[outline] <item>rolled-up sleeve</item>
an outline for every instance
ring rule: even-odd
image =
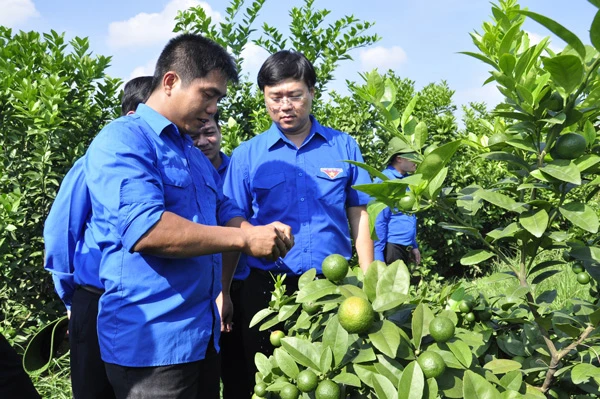
[[[153,226],[158,222],[165,209],[164,190],[155,150],[142,133],[126,124],[117,122],[109,125],[103,130],[89,148],[86,158],[85,171],[94,211],[102,214],[98,221],[100,230],[113,235],[122,242],[124,247],[130,252],[137,241]]]
[[[374,241],[374,259],[380,261],[385,262],[385,249],[388,239],[388,225],[390,220],[391,214],[391,209],[386,207],[378,214],[375,223],[375,231],[378,239]]]

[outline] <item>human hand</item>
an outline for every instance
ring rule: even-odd
[[[233,324],[232,320],[234,311],[232,302],[229,294],[224,295],[222,291],[216,300],[217,307],[220,315],[221,321],[221,332],[231,332],[233,328]]]
[[[245,240],[244,252],[254,257],[261,257],[273,261],[280,257],[284,257],[293,245],[293,236],[290,240],[291,233],[291,229],[287,232],[279,230],[286,225],[280,224],[271,224],[263,226],[256,226],[251,228],[243,229]]]
[[[412,256],[416,265],[419,265],[421,261],[421,256],[420,252],[418,248],[413,248],[411,251]]]
[[[293,237],[291,226],[282,223],[278,221],[276,221],[269,224],[269,225],[274,227],[282,233],[283,233],[284,239],[283,238],[284,244],[285,244],[288,251],[293,247],[295,242],[294,239],[294,235]]]

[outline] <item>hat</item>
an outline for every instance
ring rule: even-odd
[[[42,328],[30,341],[23,355],[23,367],[28,374],[37,375],[46,370],[50,365],[52,358],[61,358],[69,352],[68,340],[65,339],[68,328],[68,319],[66,315],[53,321]]]
[[[394,156],[398,154],[407,154],[406,158],[413,160],[418,160],[414,155],[415,151],[403,140],[398,137],[394,137],[389,141],[386,156],[385,165],[389,164]]]

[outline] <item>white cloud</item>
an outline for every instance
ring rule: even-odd
[[[539,34],[533,32],[525,31],[525,32],[529,37],[530,42],[530,46],[536,45],[542,41],[546,36],[543,36]],[[548,47],[554,52],[556,53],[560,52],[564,49],[553,44],[551,36]]]
[[[380,46],[360,50],[359,57],[361,64],[360,70],[367,71],[377,68],[381,71],[384,72],[390,69],[395,70],[400,67],[400,65],[405,63],[407,59],[407,56],[405,52],[401,47],[395,46],[388,48]]]
[[[39,16],[39,14],[32,0],[0,0],[0,10],[3,10],[0,14],[0,25],[10,27],[14,27],[26,21],[31,18]]]
[[[150,60],[145,64],[144,65],[138,66],[130,73],[129,78],[130,79],[132,79],[141,76],[151,76],[154,74],[155,66],[157,59],[157,57]]]
[[[253,81],[255,80],[259,70],[262,65],[269,55],[269,52],[258,46],[252,42],[249,42],[245,47],[241,54],[241,55],[244,60],[242,64],[242,74],[248,75],[250,80]]]
[[[213,22],[218,23],[221,19],[220,13],[214,11],[208,3],[195,0],[171,0],[160,13],[140,13],[129,19],[124,21],[118,21],[110,23],[109,28],[108,44],[113,48],[123,48],[135,46],[151,46],[160,43],[162,44],[175,35],[172,31],[175,25],[175,18],[179,10],[184,10],[196,6],[200,6],[205,10],[206,14],[212,18]]]

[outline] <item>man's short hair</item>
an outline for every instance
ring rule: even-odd
[[[121,105],[122,115],[126,115],[130,112],[135,111],[140,103],[145,103],[150,94],[153,78],[152,76],[140,76],[142,77],[137,77],[130,80],[125,84],[123,91],[122,101]]]
[[[227,80],[234,82],[238,82],[238,76],[235,62],[231,55],[221,46],[215,42],[198,34],[182,34],[169,41],[161,53],[156,64],[152,87],[152,91],[159,87],[165,74],[169,71],[173,71],[177,73],[185,86],[195,79],[204,77],[214,70],[219,70],[226,76]]]
[[[257,82],[260,90],[263,91],[265,86],[273,86],[278,84],[287,79],[293,79],[303,81],[309,89],[315,87],[316,81],[316,73],[312,64],[302,53],[292,50],[283,50],[271,55],[263,64],[258,73]]]

